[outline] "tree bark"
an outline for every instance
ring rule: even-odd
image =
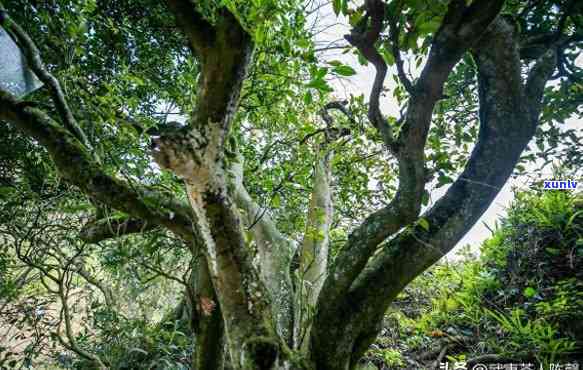
[[[294,347],[304,352],[308,352],[313,314],[322,286],[327,275],[329,248],[329,235],[333,212],[331,188],[331,160],[333,153],[326,143],[317,145],[317,154],[314,172],[313,186],[308,213],[306,229],[303,241],[299,251],[300,256],[299,267],[297,271],[296,300],[294,319]]]
[[[195,237],[192,231],[192,223],[189,209],[168,195],[159,192],[151,188],[134,184],[130,185],[123,181],[107,174],[75,137],[46,114],[40,110],[32,107],[21,105],[15,97],[4,91],[0,91],[0,119],[9,122],[22,132],[38,141],[48,152],[62,177],[70,183],[78,187],[87,195],[113,208],[127,213],[137,218],[144,220],[153,225],[162,225],[186,240],[193,241]]]
[[[282,235],[269,215],[255,203],[243,184],[243,159],[239,154],[237,160],[231,166],[231,173],[233,178],[234,196],[236,202],[242,213],[246,228],[251,231],[257,252],[258,262],[255,267],[259,272],[260,279],[265,285],[271,296],[272,314],[275,321],[276,331],[283,341],[291,346],[292,332],[293,309],[294,305],[292,285],[289,272],[293,253],[295,249],[293,243]]]
[[[220,369],[225,365],[224,352],[228,349],[228,364],[235,369],[353,369],[377,334],[388,306],[409,282],[450,251],[480,217],[506,181],[536,129],[543,90],[557,63],[553,44],[536,55],[537,60],[524,82],[521,75],[520,46],[512,25],[498,15],[504,1],[499,0],[451,1],[439,31],[435,34],[428,60],[418,80],[413,84],[401,76],[411,95],[401,131],[396,137],[380,111],[379,102],[387,67],[375,46],[383,29],[385,3],[380,0],[365,1],[364,31],[352,32],[348,39],[377,68],[368,117],[399,164],[399,188],[390,205],[371,214],[350,235],[330,270],[327,265],[330,225],[332,217],[330,152],[321,151],[317,162],[305,236],[300,251],[300,284],[294,293],[289,272],[295,245],[278,232],[275,224],[252,199],[242,182],[242,167],[229,162],[225,152],[240,93],[253,53],[253,41],[232,13],[222,8],[213,24],[204,19],[190,0],[167,0],[200,63],[201,72],[197,103],[186,128],[155,140],[154,157],[159,164],[184,180],[190,207],[145,186],[130,184],[107,174],[92,155],[73,121],[62,113],[63,126],[36,108],[21,105],[16,98],[0,90],[0,119],[10,122],[46,148],[64,178],[98,201],[128,214],[129,218],[112,222],[102,220],[86,225],[80,237],[91,242],[163,226],[200,248],[203,253],[188,297],[193,331],[197,334],[193,365],[197,369]],[[454,65],[471,49],[478,68],[480,136],[462,174],[435,205],[422,216],[430,227],[417,226],[426,179],[425,145],[435,104],[442,98],[443,87]],[[50,86],[64,113],[71,113],[57,81]],[[312,318],[303,307],[294,307],[293,295],[316,312]],[[308,353],[313,364],[309,365],[288,347]],[[254,244],[247,242],[245,227],[252,231]],[[234,166],[234,189],[228,175]],[[310,338],[302,343],[301,327]]]
[[[220,308],[218,304],[206,262],[202,257],[193,272],[195,276],[193,283],[193,290],[188,294],[191,302],[192,327],[196,339],[193,355],[193,369],[202,370],[213,370],[222,369],[224,365],[225,342],[223,321]]]
[[[270,295],[252,262],[253,256],[246,244],[243,228],[243,219],[236,206],[233,195],[228,190],[227,172],[228,166],[225,156],[225,145],[238,104],[240,91],[252,57],[254,45],[250,36],[241,26],[235,16],[223,7],[219,12],[216,24],[212,26],[199,15],[191,2],[186,0],[172,0],[168,3],[176,16],[177,22],[187,36],[201,63],[201,73],[196,107],[193,111],[189,126],[180,132],[161,137],[155,142],[154,157],[161,167],[170,170],[185,181],[189,200],[194,214],[194,226],[201,238],[208,269],[221,310],[232,365],[236,369],[270,369],[282,360],[284,344],[274,330],[274,323]],[[207,32],[201,32],[201,27],[205,28]]]
[[[387,308],[401,290],[413,279],[451,250],[484,212],[507,180],[525,147],[534,134],[538,120],[542,91],[556,64],[553,49],[541,57],[531,72],[525,85],[521,78],[519,50],[513,27],[499,17],[489,28],[474,50],[478,66],[480,101],[480,129],[478,141],[464,171],[434,207],[423,215],[430,225],[428,232],[419,226],[412,225],[381,246],[380,251],[368,263],[339,304],[334,317],[326,316],[327,324],[318,327],[318,335],[342,339],[333,346],[326,346],[327,352],[321,352],[322,343],[329,344],[323,336],[315,338],[314,345],[318,369],[353,368],[366,349],[375,338]]]

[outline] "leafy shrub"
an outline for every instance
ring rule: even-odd
[[[448,358],[467,359],[485,354],[495,354],[507,359],[536,362],[546,367],[553,363],[583,359],[583,245],[583,196],[563,191],[539,193],[518,193],[506,217],[502,219],[491,237],[482,244],[479,257],[475,257],[467,250],[463,252],[464,258],[453,263],[438,264],[411,283],[398,298],[388,316],[391,326],[397,328],[397,333],[387,338],[390,328],[385,329],[379,343],[383,352],[397,350],[408,360],[433,352],[448,343]],[[380,358],[379,349],[371,352],[372,358]]]

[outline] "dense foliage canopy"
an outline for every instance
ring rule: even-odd
[[[19,98],[0,88],[0,334],[9,345],[0,347],[1,366],[35,366],[50,359],[66,367],[123,368],[354,369],[378,334],[386,310],[408,283],[450,251],[484,212],[511,175],[534,174],[558,161],[571,179],[580,176],[582,132],[564,122],[581,117],[583,90],[580,52],[583,41],[583,3],[574,0],[512,1],[338,0],[330,4],[311,0],[196,1],[182,0],[2,0],[0,21],[44,86],[30,95]],[[323,18],[335,17],[349,28],[344,39],[323,44]],[[373,80],[370,92],[343,95],[339,86],[364,78]],[[391,105],[400,115],[392,116],[385,105]]]

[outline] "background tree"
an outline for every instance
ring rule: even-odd
[[[346,46],[377,71],[367,104],[361,96],[340,102],[333,98],[326,76],[354,76],[353,68],[336,61],[320,62],[313,43],[315,3],[298,1],[216,2],[48,1],[26,2],[7,2],[1,25],[14,38],[45,88],[23,101],[0,90],[0,118],[8,150],[2,151],[4,210],[10,210],[10,199],[20,194],[27,198],[24,215],[44,199],[66,199],[51,212],[37,212],[49,221],[66,212],[70,201],[79,234],[61,233],[68,241],[51,250],[43,240],[13,230],[40,230],[39,222],[18,215],[5,217],[1,229],[6,236],[5,269],[13,282],[21,262],[50,281],[43,289],[60,298],[61,318],[68,329],[60,343],[99,368],[110,366],[105,354],[78,340],[69,322],[68,283],[77,275],[101,291],[106,305],[115,307],[108,292],[88,271],[113,265],[117,274],[128,263],[135,264],[136,283],[148,284],[139,274],[144,271],[184,286],[184,298],[168,321],[187,316],[195,341],[193,368],[353,368],[377,334],[384,313],[399,292],[414,278],[450,251],[485,211],[519,162],[553,158],[544,145],[563,151],[558,139],[579,140],[576,131],[561,132],[555,125],[578,112],[582,90],[576,61],[583,38],[581,5],[574,1],[457,1],[444,2],[367,0],[363,6],[334,0],[334,11],[348,15],[352,28]],[[390,65],[395,67],[393,96],[402,109],[402,117],[386,117],[379,107]],[[452,183],[443,197],[422,213],[422,207],[429,204],[429,187]],[[567,149],[567,162],[578,163],[580,152]],[[413,77],[407,70],[404,57],[421,71]],[[525,150],[535,134],[540,151]],[[33,255],[19,250],[23,244],[35,246]],[[104,248],[86,247],[97,242]]]

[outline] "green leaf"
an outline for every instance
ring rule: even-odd
[[[431,20],[417,25],[417,28],[420,34],[428,34],[433,33],[437,31],[441,24],[442,23],[438,20]]]
[[[140,348],[131,348],[129,351],[129,353],[138,352],[143,354],[146,355],[148,354],[148,352]]]
[[[325,77],[328,72],[328,68],[324,67],[320,68],[318,68],[313,74],[313,79],[321,79]]]
[[[345,65],[338,65],[340,66],[336,66],[333,70],[333,72],[339,75],[346,76],[352,76],[356,74],[356,72],[352,67]]]
[[[420,218],[417,223],[421,227],[426,231],[429,231],[430,225],[426,218]]]
[[[311,81],[306,85],[309,88],[313,88],[322,92],[330,92],[334,90],[329,86],[325,80],[321,79],[315,79]]]
[[[450,177],[446,175],[440,175],[438,178],[438,183],[436,187],[438,188],[443,186],[447,184],[453,183],[453,179]]]
[[[520,165],[516,165],[516,170],[519,172],[523,172],[525,171],[525,167],[524,166],[519,164]]]
[[[274,208],[280,208],[281,206],[281,198],[279,194],[276,194],[272,199],[272,204]]]
[[[390,51],[386,49],[382,49],[382,51],[381,52],[384,59],[388,66],[391,66],[395,64],[395,60],[394,56]]]
[[[366,66],[368,65],[368,61],[359,51],[358,54],[358,60],[359,64],[364,65],[362,66]]]
[[[422,204],[423,206],[427,206],[429,203],[429,198],[430,200],[429,193],[427,190],[425,190],[422,199]]]
[[[523,294],[525,297],[530,298],[534,297],[537,293],[537,290],[531,287],[528,287],[524,289]]]
[[[1,188],[0,186],[0,199],[2,198],[6,198],[6,199],[15,193],[15,189],[11,187],[6,187],[2,186]]]
[[[363,13],[362,9],[359,9],[350,14],[349,19],[349,24],[354,27],[355,27],[362,18],[363,17]]]
[[[313,101],[313,97],[310,91],[307,91],[304,95],[304,101],[305,105],[310,105]]]
[[[346,15],[348,12],[348,0],[342,0],[342,8],[341,10],[344,15]]]
[[[560,250],[557,248],[545,248],[545,251],[552,255],[554,255],[556,256],[560,254]]]
[[[333,0],[333,8],[334,12],[336,15],[337,16],[339,15],[342,9],[342,0]]]

